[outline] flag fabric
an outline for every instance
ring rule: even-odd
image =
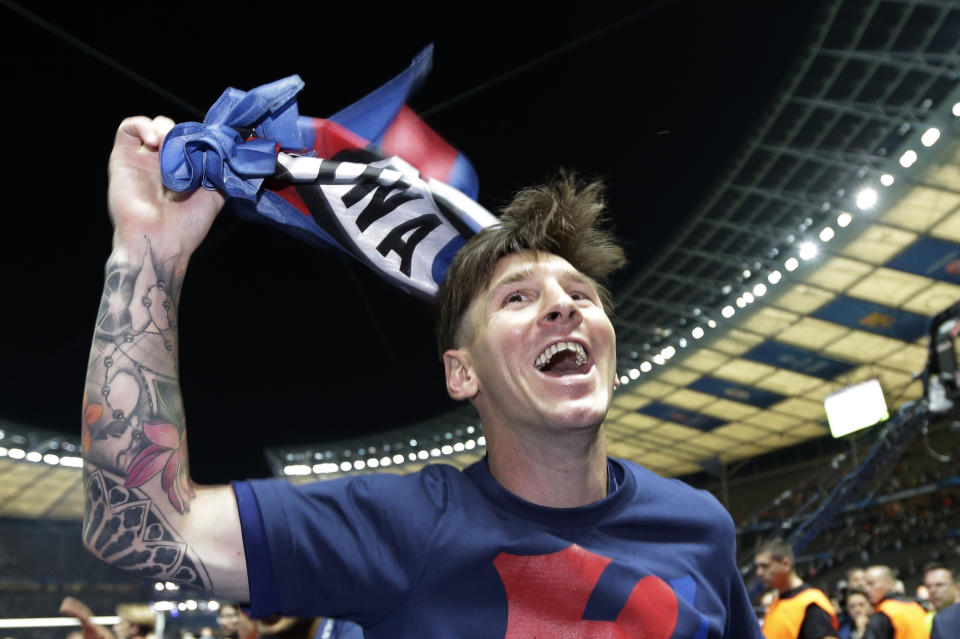
[[[180,123],[168,135],[161,150],[161,169],[165,185],[175,191],[189,191],[197,188],[220,189],[234,202],[232,208],[241,216],[271,223],[303,239],[345,251],[400,288],[427,300],[433,298],[455,253],[469,237],[498,220],[475,201],[478,178],[468,160],[411,111],[405,101],[429,72],[432,48],[428,47],[399,76],[328,119],[299,116],[295,97],[305,84],[295,75],[245,92],[230,88],[213,105],[201,123]]]

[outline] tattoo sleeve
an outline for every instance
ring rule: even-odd
[[[179,524],[196,494],[189,478],[184,416],[178,378],[176,311],[181,278],[169,261],[158,260],[147,243],[141,255],[126,263],[113,257],[107,262],[105,286],[97,317],[82,409],[82,446],[84,457],[85,510],[82,541],[95,555],[113,565],[148,578],[173,581],[209,592],[212,582],[202,562],[178,533]]]

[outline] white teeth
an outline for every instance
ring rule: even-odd
[[[578,367],[587,363],[587,357],[584,349],[581,344],[574,342],[560,342],[552,345],[544,350],[544,352],[539,356],[535,362],[536,367],[542,369],[556,353],[566,350],[574,351],[576,357],[575,362]]]

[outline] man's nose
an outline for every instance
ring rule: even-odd
[[[566,290],[558,285],[547,286],[544,296],[545,304],[543,316],[543,320],[549,323],[556,323],[564,321],[579,321],[580,313],[573,300]]]

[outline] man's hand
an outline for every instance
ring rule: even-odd
[[[83,633],[84,639],[116,639],[110,630],[103,626],[93,623],[92,619],[93,615],[91,610],[82,602],[72,597],[67,596],[62,602],[60,608],[60,612],[62,615],[74,617],[80,620]]]
[[[141,244],[146,235],[154,250],[163,257],[178,256],[187,260],[207,234],[217,213],[223,206],[224,198],[219,192],[199,189],[189,194],[175,193],[164,187],[161,179],[159,153],[163,140],[175,123],[162,115],[153,119],[138,116],[125,119],[118,128],[109,163],[108,205],[114,228],[114,249],[122,251]]]

